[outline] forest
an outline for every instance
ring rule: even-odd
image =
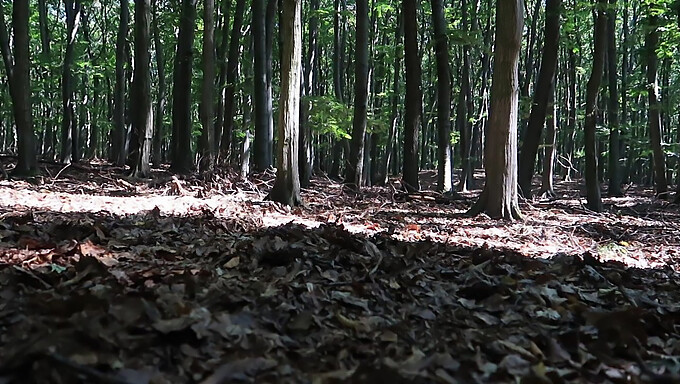
[[[0,0],[0,305],[0,383],[100,383],[133,384],[190,383],[680,383],[680,93],[680,0]]]

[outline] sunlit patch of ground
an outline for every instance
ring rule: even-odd
[[[164,215],[181,216],[209,212],[216,217],[244,220],[255,226],[274,227],[287,223],[301,224],[313,228],[325,223],[341,224],[351,232],[368,234],[387,233],[396,239],[409,241],[428,240],[465,246],[512,250],[531,257],[550,257],[563,254],[574,255],[590,253],[604,260],[616,260],[635,267],[657,267],[669,265],[675,268],[680,251],[677,208],[654,198],[651,192],[641,189],[630,191],[628,197],[604,198],[607,213],[597,214],[584,209],[584,199],[579,197],[580,184],[573,182],[556,184],[557,199],[522,202],[523,221],[512,222],[492,220],[483,215],[471,218],[464,215],[480,190],[459,195],[456,199],[430,192],[408,196],[398,191],[398,185],[366,188],[357,194],[345,191],[341,185],[326,178],[315,179],[310,187],[303,190],[304,207],[291,209],[265,200],[272,174],[240,183],[226,179],[218,180],[207,186],[175,179],[159,185],[135,184],[113,174],[97,181],[65,178],[38,186],[19,181],[0,181],[0,205],[7,209],[64,212],[106,212],[116,215],[126,215],[155,210]],[[432,181],[432,172],[424,172],[423,179]],[[432,183],[424,182],[424,188],[433,188]],[[476,186],[481,187],[482,181],[476,180]]]

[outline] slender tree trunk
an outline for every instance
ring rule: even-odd
[[[367,121],[368,88],[369,66],[369,55],[368,42],[369,27],[368,0],[357,0],[356,5],[356,42],[355,81],[354,112],[351,145],[350,153],[344,183],[358,190],[361,186],[361,181],[363,170],[363,163],[365,147],[365,140]]]
[[[74,62],[74,53],[76,38],[79,27],[82,5],[80,0],[65,0],[66,14],[66,22],[67,26],[66,31],[66,46],[64,60],[62,70],[62,110],[61,139],[62,137],[60,160],[65,163],[76,162],[80,159],[80,155],[78,139],[78,127],[74,124],[73,85],[72,67]]]
[[[13,44],[13,55],[9,43],[9,34],[4,15],[4,6],[0,3],[0,48],[6,71],[12,105],[12,112],[17,133],[17,164],[12,173],[16,176],[30,176],[38,173],[35,140],[32,121],[32,109],[30,75],[31,62],[30,51],[30,31],[29,26],[30,12],[28,0],[14,0],[12,12]]]
[[[43,112],[43,149],[42,154],[49,159],[53,159],[55,148],[53,147],[55,127],[51,121],[52,103],[53,96],[50,87],[49,83],[51,75],[51,71],[48,64],[51,59],[51,38],[48,23],[48,14],[46,0],[39,0],[38,3],[40,36],[41,46],[41,55],[44,63],[41,69],[45,86],[44,93],[45,98]]]
[[[197,0],[182,0],[180,22],[175,60],[173,98],[173,119],[171,153],[172,157],[171,168],[176,173],[190,173],[194,167],[192,149],[192,119],[191,90],[193,66],[193,47],[195,31],[196,7]]]
[[[278,147],[277,176],[270,197],[274,201],[291,206],[301,204],[299,177],[298,170],[298,142],[302,59],[301,0],[283,0],[282,35],[283,42],[281,74],[281,95],[279,104]]]
[[[657,74],[658,70],[658,60],[656,52],[658,45],[659,36],[658,27],[658,16],[649,14],[648,18],[649,30],[646,35],[645,40],[645,51],[647,62],[648,108],[649,134],[653,156],[654,176],[657,197],[665,198],[668,191],[666,175],[665,156],[662,144],[663,139],[661,127],[661,121],[660,110],[662,107],[659,101],[658,78]]]
[[[157,167],[162,163],[162,147],[164,131],[164,119],[167,94],[167,89],[165,69],[165,54],[160,37],[160,32],[157,17],[159,0],[153,0],[152,24],[154,43],[154,49],[156,61],[158,89],[155,112],[155,118],[153,139],[152,148],[152,160]]]
[[[215,161],[214,114],[214,105],[215,69],[215,54],[214,33],[215,29],[214,12],[215,14],[214,0],[204,0],[203,15],[204,24],[203,43],[202,61],[203,65],[203,76],[201,94],[201,104],[200,113],[202,127],[201,136],[201,153],[200,170],[204,172],[212,170]]]
[[[222,155],[220,150],[222,134],[225,121],[225,101],[226,91],[225,93],[227,70],[229,45],[230,25],[230,16],[231,0],[223,0],[217,26],[215,32],[217,69],[219,69],[217,73],[216,84],[217,100],[215,108],[216,116],[214,126],[214,149],[215,154],[218,158]]]
[[[111,160],[115,162],[117,166],[124,166],[127,155],[126,147],[127,137],[126,119],[125,115],[126,109],[125,103],[126,97],[127,80],[125,64],[127,63],[126,41],[129,25],[129,1],[120,1],[120,17],[119,26],[117,34],[116,47],[115,78],[114,101],[114,112],[113,119],[114,127],[112,133],[112,143]]]
[[[619,98],[617,82],[617,57],[616,34],[616,0],[609,0],[610,6],[608,10],[607,29],[607,48],[608,82],[609,95],[608,104],[608,116],[610,129],[609,140],[609,196],[623,196],[621,188],[620,153],[619,109]]]
[[[555,81],[553,85],[548,106],[549,110],[546,122],[546,131],[541,187],[540,194],[545,197],[551,198],[556,196],[554,189],[554,185],[553,181],[554,177],[554,166],[556,155],[557,114],[557,109],[554,101],[555,97]]]
[[[486,161],[485,171],[486,183],[481,195],[469,213],[474,214],[485,212],[494,218],[515,219],[521,218],[518,205],[517,188],[517,139],[518,87],[518,66],[523,24],[523,2],[519,0],[498,0],[496,4],[496,38],[494,46],[495,57],[491,93],[491,101],[488,131],[486,135],[485,157]]]
[[[319,18],[316,13],[320,6],[320,0],[311,0],[308,33],[308,45],[306,61],[304,68],[304,74],[305,94],[308,96],[316,95],[317,81],[317,74],[318,70],[317,65],[318,61],[316,56],[318,52]],[[312,163],[314,159],[313,152],[312,133],[309,121],[309,103],[303,103],[301,106],[301,125],[299,149],[299,166],[300,182],[302,187],[309,186],[313,168]]]
[[[266,28],[266,0],[252,0],[252,30],[254,42],[254,66],[255,70],[254,81],[255,117],[255,135],[254,139],[255,167],[256,171],[263,171],[272,165],[272,140],[270,136],[270,123],[272,116],[272,111],[268,100],[270,100],[270,94],[268,97],[267,78],[267,46],[266,37],[267,33]]]
[[[587,194],[587,205],[590,210],[597,212],[602,212],[602,206],[600,186],[598,175],[597,142],[596,133],[597,111],[597,99],[601,82],[603,75],[606,44],[607,15],[606,14],[606,0],[598,0],[598,6],[594,34],[594,41],[593,64],[591,75],[586,88],[586,111],[584,131],[585,133],[585,165],[586,169],[585,174]]]
[[[132,109],[132,121],[134,136],[136,140],[131,142],[134,147],[132,151],[134,158],[133,176],[148,178],[151,174],[149,164],[151,148],[151,141],[153,129],[153,120],[151,90],[151,75],[150,71],[151,59],[150,49],[151,45],[151,35],[150,31],[151,9],[150,0],[135,0],[135,43],[134,55],[135,61],[133,82],[131,87]]]
[[[422,109],[421,72],[421,59],[418,46],[417,0],[403,0],[404,34],[404,45],[406,69],[406,89],[407,95],[405,105],[404,153],[403,170],[403,184],[408,193],[420,190],[418,170],[418,131],[420,126]]]
[[[543,56],[536,85],[534,89],[533,100],[528,125],[523,138],[523,144],[520,152],[519,175],[519,183],[520,193],[526,197],[530,197],[533,177],[535,170],[536,159],[546,117],[548,104],[553,87],[558,58],[560,25],[561,0],[546,0],[546,16],[544,38]]]
[[[233,25],[231,33],[226,73],[226,84],[224,100],[224,122],[220,146],[221,156],[225,159],[229,159],[230,155],[231,142],[233,133],[234,125],[235,97],[235,89],[238,72],[238,66],[241,30],[243,22],[245,7],[245,0],[237,0],[236,7],[234,13]]]
[[[470,65],[470,47],[468,43],[462,46],[462,59],[460,91],[458,102],[458,114],[457,118],[458,128],[460,135],[461,173],[458,188],[461,191],[466,191],[470,188],[473,177],[473,172],[471,159],[472,145],[472,134],[470,121],[471,106]],[[468,5],[467,0],[462,0],[461,6],[462,10],[462,21],[463,33],[468,33]]]
[[[449,192],[452,188],[451,139],[451,76],[449,66],[449,56],[447,24],[444,13],[444,7],[443,0],[431,0],[434,33],[437,71],[438,102],[437,109],[438,145],[438,175],[437,179],[438,185],[438,189],[443,192]]]

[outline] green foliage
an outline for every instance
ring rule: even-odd
[[[337,139],[347,139],[351,137],[350,135],[352,123],[352,109],[339,101],[333,97],[327,96],[312,96],[303,98],[303,102],[309,106],[309,121],[313,131],[322,134],[329,134]]]

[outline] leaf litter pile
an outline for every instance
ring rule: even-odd
[[[228,191],[175,179],[160,185],[135,184],[109,175],[109,181],[69,180],[82,188],[78,194],[68,181],[37,186],[18,182],[1,182],[0,193],[0,383],[450,383],[568,383],[680,383],[680,292],[675,262],[679,248],[676,207],[644,197],[608,201],[609,214],[600,216],[583,211],[574,196],[522,206],[527,220],[515,223],[460,216],[472,200],[463,196],[453,199],[433,194],[405,196],[388,187],[367,189],[359,196],[343,194],[339,186],[322,180],[303,194],[307,207],[292,211],[262,200],[268,179],[230,184]]]

